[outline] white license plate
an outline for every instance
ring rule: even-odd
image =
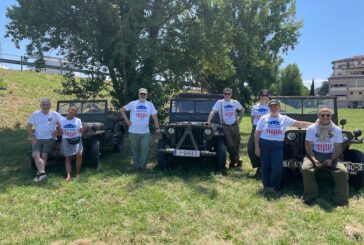
[[[173,155],[176,156],[193,157],[200,157],[200,151],[194,150],[183,150],[177,149],[179,150],[174,150]]]

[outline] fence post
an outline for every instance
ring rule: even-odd
[[[23,71],[23,56],[21,56],[21,61],[20,59],[21,67],[21,71]]]

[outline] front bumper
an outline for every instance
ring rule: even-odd
[[[202,157],[214,157],[216,156],[216,152],[206,151],[207,150],[202,150],[200,151],[199,152],[199,156]],[[168,148],[164,149],[160,149],[157,151],[164,153],[172,155],[175,155],[177,150],[176,148]],[[184,156],[179,156],[182,157],[193,157],[191,156],[186,155]],[[177,149],[180,150],[185,150],[183,149]]]

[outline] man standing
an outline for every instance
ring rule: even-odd
[[[150,143],[150,135],[149,124],[150,116],[152,116],[154,122],[155,128],[155,133],[160,133],[159,123],[157,116],[157,112],[153,104],[146,100],[148,91],[144,88],[139,88],[139,99],[131,102],[126,105],[120,109],[120,111],[125,121],[129,127],[129,134],[133,158],[133,162],[136,169],[140,170],[144,170],[146,167],[149,155]],[[130,111],[130,121],[128,118],[125,111]]]
[[[219,113],[221,122],[223,129],[226,143],[230,158],[230,162],[229,167],[231,168],[235,166],[235,163],[239,168],[242,164],[242,161],[240,160],[239,153],[240,138],[239,125],[243,117],[244,113],[244,109],[241,104],[237,101],[232,99],[232,88],[226,88],[223,90],[224,96],[224,100],[218,100],[213,107],[211,112],[208,117],[207,124],[209,124],[216,113]],[[237,118],[237,111],[239,111],[239,118]]]
[[[334,196],[334,205],[339,206],[344,206],[348,205],[348,194],[349,190],[348,181],[349,177],[347,169],[340,161],[339,157],[342,152],[342,130],[331,121],[331,111],[327,108],[323,108],[319,110],[318,119],[315,124],[312,125],[307,129],[305,145],[307,155],[304,159],[301,172],[303,177],[304,191],[304,203],[310,205],[314,203],[318,195],[317,185],[315,175],[318,170],[322,170],[329,171],[332,175],[335,183]]]
[[[47,177],[45,173],[45,169],[49,152],[52,150],[54,145],[56,141],[56,125],[58,125],[60,120],[62,117],[59,113],[50,110],[51,104],[50,99],[46,98],[43,98],[40,103],[41,110],[33,112],[31,116],[28,121],[27,128],[28,137],[32,142],[32,156],[35,162],[35,164],[38,170],[36,177],[34,179],[35,182],[41,181],[47,179]],[[35,128],[35,134],[33,134],[33,125]]]

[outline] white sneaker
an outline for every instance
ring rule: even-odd
[[[42,176],[41,174],[38,178],[38,181],[43,181],[47,180],[48,177],[44,174]]]
[[[32,180],[35,182],[39,182],[39,175],[35,175],[37,176]]]

